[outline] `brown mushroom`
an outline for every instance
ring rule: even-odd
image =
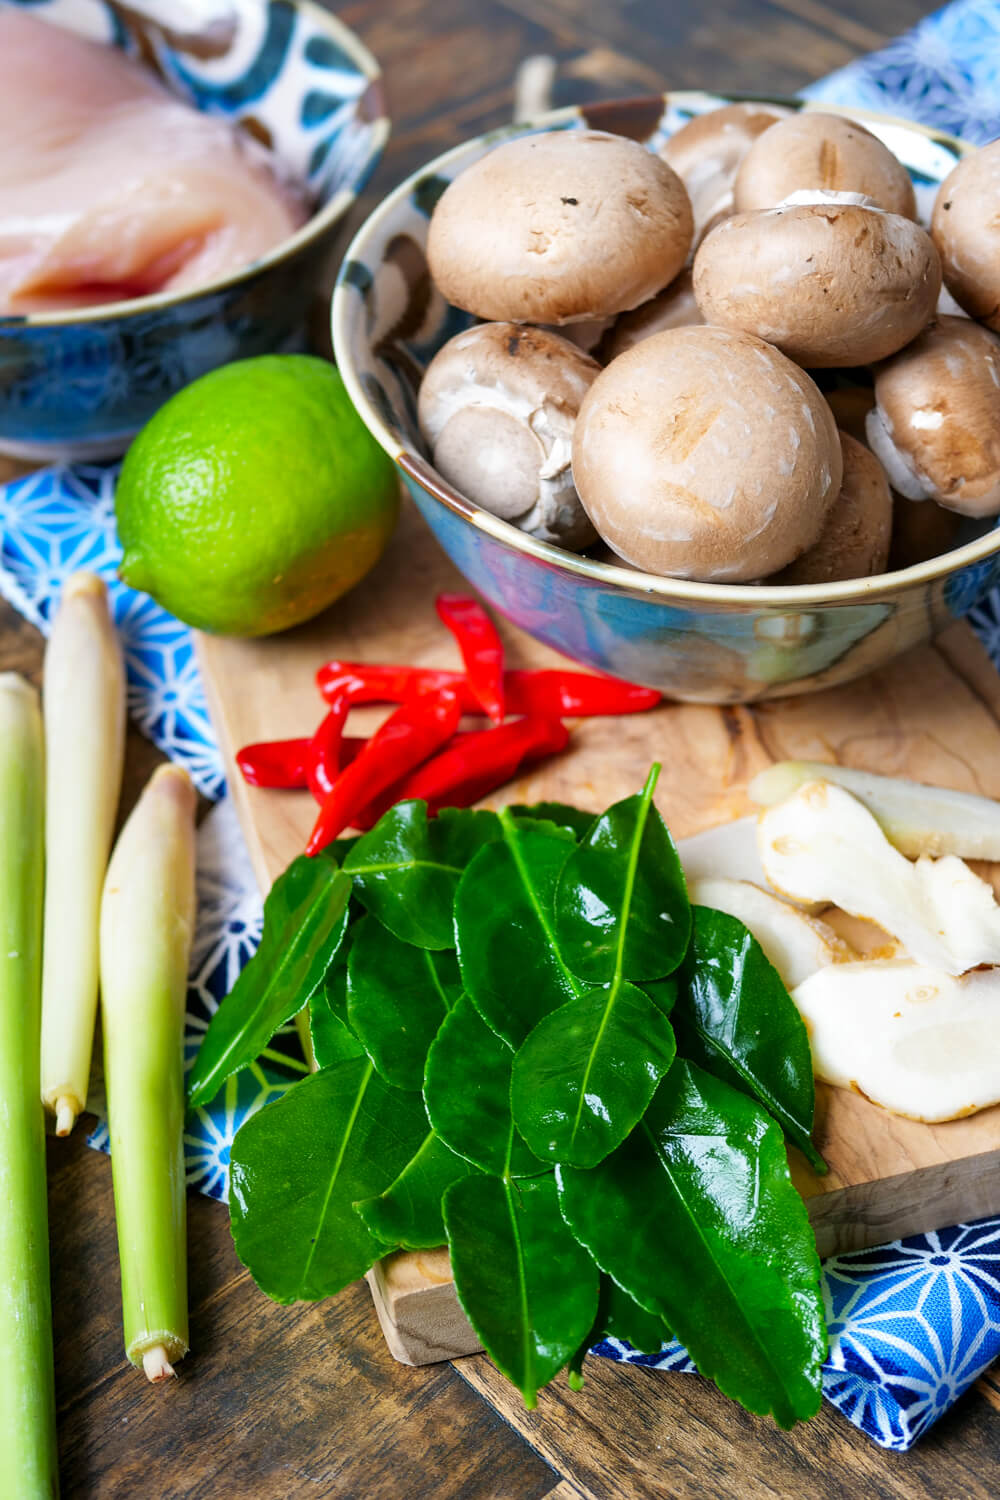
[[[433,279],[448,301],[484,319],[560,325],[607,317],[640,305],[673,279],[687,258],[693,229],[690,205],[681,180],[665,162],[635,141],[596,131],[557,131],[520,137],[501,145],[466,169],[442,194],[431,219],[426,254]]]
[[[661,148],[660,154],[680,176],[690,197],[694,218],[694,244],[698,244],[709,227],[734,212],[733,188],[739,166],[757,138],[780,119],[789,115],[789,110],[777,105],[747,102],[727,105],[696,116],[683,125]]]
[[[889,570],[906,568],[939,556],[953,549],[958,543],[957,535],[962,523],[961,516],[931,501],[915,501],[894,493],[893,500],[893,519],[889,561]]]
[[[944,180],[936,197],[930,232],[941,255],[945,285],[962,309],[991,328],[1000,331],[1000,143],[998,139],[960,161]]]
[[[573,438],[573,471],[579,495],[600,536],[627,562],[652,573],[711,581],[754,581],[787,565],[815,542],[843,477],[841,451],[833,416],[811,378],[776,350],[751,335],[697,325],[658,333],[621,355],[596,378],[581,408]]]
[[[449,482],[476,504],[538,538],[579,549],[594,539],[594,530],[576,495],[571,472],[571,438],[580,404],[601,367],[569,341],[545,330],[509,323],[480,324],[450,339],[430,362],[418,394],[418,421],[436,467]]]
[[[876,575],[884,571],[888,560],[892,520],[892,497],[885,474],[879,462],[867,448],[842,431],[840,437],[843,461],[843,477],[840,491],[829,512],[816,542],[789,566],[768,581],[775,584],[788,585],[824,583]]]
[[[891,538],[886,570],[891,571],[906,568],[947,552],[957,544],[957,533],[962,524],[961,517],[935,503],[908,499],[889,487],[892,503]],[[841,431],[867,447],[866,421],[875,404],[874,385],[851,385],[839,385],[823,392]]]
[[[875,403],[873,385],[837,384],[831,389],[824,389],[824,397],[833,412],[838,428],[863,444],[867,444],[865,422]]]
[[[876,406],[866,422],[869,444],[881,461],[894,488],[912,500],[931,499],[958,513],[979,517],[1000,514],[1000,337],[969,319],[944,316],[935,320],[913,343],[875,370]]]
[[[716,227],[701,244],[694,261],[694,288],[699,307],[708,322],[757,334],[806,367],[854,366],[886,358],[914,338],[933,315],[940,287],[940,262],[930,237],[910,220],[856,201],[796,201],[765,211],[739,214]]]
[[[734,187],[735,208],[739,213],[774,207],[793,193],[802,190],[859,193],[888,212],[916,219],[915,189],[904,167],[881,141],[858,122],[836,114],[805,111],[774,125],[755,141],[740,164]]]
[[[572,343],[586,353],[599,357],[598,349],[602,341],[614,326],[615,318],[604,318],[553,326],[548,330],[553,332]]]
[[[699,325],[705,321],[697,305],[694,295],[692,270],[688,267],[676,277],[673,282],[655,297],[637,308],[619,316],[595,350],[596,357],[606,363],[653,334],[677,327]]]

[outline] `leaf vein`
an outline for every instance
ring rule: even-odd
[[[304,1290],[308,1275],[317,1252],[322,1229],[333,1193],[365,1094],[374,1072],[373,1065],[368,1061],[356,1095],[354,1103],[343,1133],[317,1223],[317,1232],[314,1236],[300,1276],[300,1287]]]
[[[644,1119],[641,1124],[655,1156],[659,1160],[677,1201],[703,1247],[707,1258],[716,1271],[745,1327],[784,1391],[793,1411],[797,1408],[794,1393],[789,1389],[782,1370],[775,1363],[755,1324],[745,1313],[742,1301],[714,1252],[697,1217],[689,1207],[673,1172],[668,1158],[659,1148],[658,1143]],[[670,1325],[670,1317],[664,1319]]]

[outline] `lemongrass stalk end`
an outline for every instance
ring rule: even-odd
[[[66,1096],[61,1096],[55,1100],[55,1111],[56,1119],[55,1134],[60,1137],[68,1136],[71,1132],[78,1116],[79,1111],[75,1100]]]
[[[106,586],[103,580],[97,575],[89,571],[81,570],[70,575],[64,583],[61,597],[63,601],[73,597],[91,594],[102,597],[106,596]]]
[[[169,1360],[166,1349],[163,1345],[158,1345],[145,1351],[142,1357],[143,1369],[149,1382],[154,1384],[163,1382],[175,1377],[175,1371]]]

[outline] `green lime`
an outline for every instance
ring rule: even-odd
[[[169,400],[138,435],[126,454],[116,493],[117,530],[124,554],[119,574],[128,585],[147,592],[180,620],[209,632],[253,637],[284,630],[314,616],[356,584],[380,557],[397,520],[399,496],[395,467],[356,414],[335,367],[309,355],[279,355],[240,360],[201,377]]]

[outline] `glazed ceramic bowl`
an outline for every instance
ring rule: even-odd
[[[193,291],[159,294],[87,309],[22,317],[0,316],[0,450],[37,462],[113,457],[168,397],[198,376],[235,358],[301,348],[306,314],[328,268],[338,225],[375,168],[389,134],[378,64],[350,31],[311,0],[210,0],[196,7],[154,3],[135,7],[117,0],[23,0],[36,16],[123,49],[156,68],[171,90],[202,110],[231,117],[267,143],[309,188],[317,205],[311,218],[292,236],[257,262]]]
[[[374,435],[396,461],[413,498],[441,545],[474,587],[496,608],[538,639],[582,663],[692,701],[739,702],[808,691],[856,678],[938,632],[978,601],[1000,578],[1000,535],[989,522],[971,523],[956,550],[904,571],[834,584],[790,587],[705,584],[661,577],[577,555],[535,540],[466,500],[433,470],[417,430],[414,397],[422,370],[443,342],[475,320],[446,304],[429,281],[424,253],[429,215],[448,182],[500,141],[539,129],[603,129],[631,136],[654,148],[693,115],[732,101],[711,95],[679,93],[644,100],[564,110],[475,139],[439,158],[392,193],[365,223],[346,254],[332,303],[336,359],[356,406]],[[956,140],[911,124],[860,110],[853,112],[901,158],[913,177],[922,211],[928,211],[938,184],[968,148]],[[816,108],[800,101],[774,100],[798,108]]]

